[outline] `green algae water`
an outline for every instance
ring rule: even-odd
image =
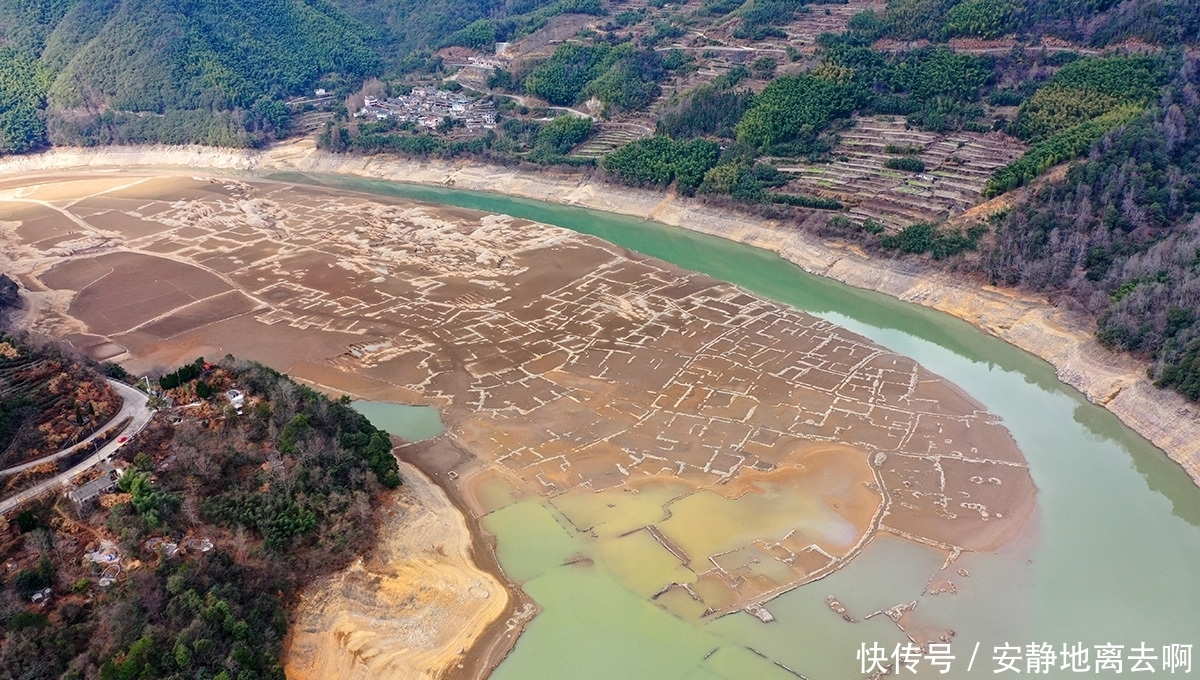
[[[993,554],[965,554],[952,566],[970,575],[955,579],[957,594],[921,595],[929,578],[941,568],[944,556],[930,549],[882,535],[843,570],[767,603],[776,621],[767,625],[744,613],[704,622],[684,621],[624,585],[633,566],[578,534],[551,502],[530,498],[501,507],[483,518],[484,526],[497,536],[501,565],[543,609],[493,676],[500,680],[794,678],[840,680],[865,676],[856,652],[875,643],[889,651],[907,639],[884,615],[862,620],[872,612],[916,600],[915,615],[925,624],[954,630],[949,673],[919,662],[916,677],[979,678],[995,676],[1003,655],[1027,673],[1026,645],[1081,646],[1090,649],[1089,672],[1096,675],[1098,645],[1121,645],[1122,672],[1132,672],[1136,656],[1153,656],[1154,678],[1164,674],[1163,645],[1200,645],[1200,492],[1178,465],[1107,412],[1056,379],[1052,366],[947,315],[813,276],[766,251],[637,219],[496,195],[351,178],[272,174],[271,178],[441,203],[555,224],[721,279],[826,319],[903,354],[962,387],[1002,419],[1026,455],[1038,489],[1038,512],[1025,535]],[[825,602],[833,594],[859,622],[845,623]],[[1047,674],[1063,677],[1075,674],[1057,658]],[[1098,674],[1116,674],[1112,663]]]
[[[417,406],[360,400],[351,402],[352,408],[368,418],[373,425],[407,441],[414,442],[429,439],[443,434],[445,430],[439,411],[435,407],[425,406]]]

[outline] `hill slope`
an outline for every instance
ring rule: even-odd
[[[318,577],[341,569],[374,545],[379,527],[373,508],[386,491],[400,483],[389,437],[342,401],[333,401],[265,367],[228,358],[169,390],[174,399],[200,403],[184,411],[177,426],[158,420],[123,446],[118,487],[89,507],[75,508],[60,493],[27,507],[11,525],[0,517],[0,559],[14,566],[0,587],[0,676],[28,678],[284,678],[280,655],[298,589]],[[246,396],[246,411],[238,415],[217,391],[236,385]],[[32,604],[29,597],[49,586],[53,594],[47,605]]]
[[[370,45],[367,29],[326,0],[60,0],[43,12],[12,12],[0,27],[0,42],[16,48],[0,55],[0,71],[31,56],[40,57],[41,66],[56,73],[47,91],[25,96],[45,107],[46,131],[27,130],[27,148],[41,143],[76,144],[152,141],[252,146],[286,130],[288,112],[279,99],[306,91],[323,78],[359,81],[380,69],[380,60]]]

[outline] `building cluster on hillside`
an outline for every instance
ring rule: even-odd
[[[509,60],[504,58],[491,56],[469,56],[468,63],[474,66],[491,69],[501,68],[505,68],[509,65]]]
[[[445,118],[464,121],[467,129],[494,129],[496,122],[495,104],[489,99],[476,99],[430,86],[413,88],[410,94],[384,100],[369,96],[365,98],[365,105],[356,113],[355,117],[373,117],[379,120],[394,119],[403,122],[411,122],[423,127],[434,128]]]

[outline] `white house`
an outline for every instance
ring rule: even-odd
[[[225,396],[238,413],[241,413],[245,399],[244,395],[239,391],[235,389],[232,389],[225,392]]]

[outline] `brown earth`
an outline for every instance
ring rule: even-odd
[[[1021,463],[1006,432],[975,416],[975,402],[903,359],[794,310],[758,299],[728,285],[624,252],[588,238],[518,220],[285,185],[156,177],[123,179],[122,193],[173,202],[152,219],[171,229],[108,234],[84,256],[14,242],[15,266],[65,311],[40,320],[48,332],[82,325],[130,351],[132,370],[171,364],[186,354],[230,348],[336,390],[352,375],[357,389],[373,379],[383,392],[442,403],[463,447],[498,464],[547,497],[582,486],[595,491],[624,484],[630,474],[676,476],[700,487],[735,482],[742,471],[765,473],[792,465],[789,440],[850,441],[863,459],[875,451],[900,453],[877,468],[897,485],[932,484],[934,504],[943,491],[920,463],[947,455]],[[85,194],[97,188],[95,181],[68,179],[36,188],[37,195],[71,197],[71,185]],[[932,523],[924,533],[937,545],[957,545],[974,532]],[[900,525],[907,514],[933,511],[899,499],[883,526]],[[924,430],[955,435],[938,444],[923,436],[906,452],[901,443]],[[73,197],[66,215],[86,227],[87,221],[70,210],[89,201]],[[170,258],[158,254],[164,241],[177,245]]]
[[[777,222],[729,210],[717,209],[677,196],[607,184],[585,176],[544,170],[531,171],[454,161],[434,161],[384,156],[362,157],[332,155],[316,150],[311,140],[295,140],[261,151],[239,151],[201,147],[112,147],[100,149],[57,149],[41,154],[0,158],[0,176],[17,174],[21,178],[0,183],[0,187],[21,185],[28,174],[75,168],[150,167],[206,168],[237,172],[291,171],[339,174],[501,193],[640,217],[709,234],[770,250],[812,273],[949,313],[1054,365],[1059,378],[1105,408],[1165,452],[1200,483],[1200,408],[1178,395],[1155,388],[1146,375],[1144,362],[1107,350],[1093,339],[1094,323],[1051,305],[1045,298],[934,272],[910,262],[871,257],[853,248],[827,242],[799,229],[783,229]]]
[[[48,332],[97,334],[92,324],[108,323],[101,337],[126,349],[125,364],[135,371],[227,351],[254,358],[333,390],[384,399],[424,401],[442,406],[451,436],[410,456],[436,482],[463,494],[463,506],[480,515],[488,504],[454,481],[498,476],[523,494],[555,499],[618,490],[642,480],[672,480],[690,489],[683,498],[710,489],[738,504],[769,487],[801,490],[804,479],[843,479],[850,490],[818,499],[824,510],[850,522],[859,538],[835,544],[772,525],[757,533],[732,532],[719,554],[676,554],[682,564],[714,564],[694,573],[697,597],[710,615],[738,610],[825,574],[851,558],[880,528],[955,554],[961,549],[990,550],[1018,532],[1033,509],[1034,488],[1023,460],[1007,432],[962,392],[911,362],[836,327],[721,283],[567,232],[517,220],[385,199],[251,181],[130,176],[125,189],[148,201],[170,201],[168,208],[127,210],[139,222],[131,234],[97,228],[62,204],[79,227],[80,250],[45,250],[39,244],[7,237],[3,255],[32,291],[35,325]],[[79,261],[134,255],[135,276],[159,282],[218,279],[253,303],[232,316],[197,314],[198,294],[155,316],[101,315],[76,301],[139,293],[125,278],[71,273]],[[645,526],[669,550],[697,542],[665,523]],[[362,636],[329,634],[347,621],[324,621],[325,643],[363,651]],[[797,440],[840,445],[833,457],[817,456]],[[660,215],[684,209],[670,201],[656,208]],[[66,202],[67,182],[57,187],[54,202]],[[500,640],[505,624],[496,619],[491,636]],[[146,219],[171,228],[147,231]]]

